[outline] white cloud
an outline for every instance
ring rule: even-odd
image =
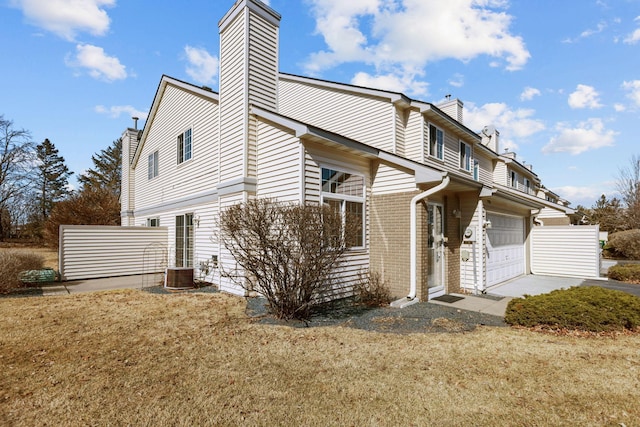
[[[403,73],[399,72],[373,76],[363,72],[359,72],[354,77],[350,83],[354,85],[398,92],[406,93],[410,93],[421,96],[426,96],[428,93],[428,83],[416,80],[417,75],[408,73]]]
[[[457,88],[464,86],[464,76],[459,73],[455,73],[448,81],[449,85],[450,85]]]
[[[565,123],[559,123],[556,129],[558,132],[557,136],[551,138],[550,142],[541,149],[544,154],[557,153],[568,153],[573,155],[577,155],[584,152],[614,145],[617,132],[605,129],[603,121],[598,118],[591,118],[586,121],[579,123],[577,127],[571,127]]]
[[[138,110],[132,106],[128,105],[106,107],[102,105],[98,105],[93,108],[97,113],[106,115],[112,118],[119,118],[123,113],[130,117],[137,117],[141,120],[146,120],[149,113]]]
[[[568,102],[569,106],[574,109],[581,109],[586,108],[593,109],[602,107],[599,101],[599,93],[591,86],[580,84],[578,84],[576,90],[569,95]]]
[[[627,97],[632,100],[635,105],[636,106],[640,107],[640,80],[634,80],[632,81],[626,81],[622,83],[622,88],[628,92]]]
[[[202,84],[214,84],[217,78],[219,70],[219,62],[218,58],[208,53],[205,49],[192,47],[187,45],[184,50],[188,64],[185,72],[197,83]]]
[[[588,208],[593,205],[598,198],[605,191],[595,186],[563,186],[551,188],[554,193],[559,194],[563,198],[570,201],[572,206],[582,205]]]
[[[100,80],[111,81],[125,79],[128,75],[125,66],[121,64],[118,58],[109,56],[105,53],[103,48],[87,44],[78,44],[76,47],[76,54],[74,58],[67,57],[66,61],[68,66],[80,68],[86,68],[92,77]]]
[[[316,32],[323,37],[328,49],[311,54],[305,65],[307,73],[317,74],[323,70],[346,62],[363,62],[374,66],[378,76],[417,74],[416,70],[422,70],[427,63],[447,58],[468,61],[481,55],[487,55],[500,61],[507,70],[521,69],[531,57],[521,37],[512,35],[509,31],[512,17],[505,12],[506,2],[501,0],[349,0],[309,0],[316,20]]]
[[[614,104],[614,110],[617,112],[622,112],[626,111],[626,109],[625,105],[619,103],[615,103],[617,104]]]
[[[634,31],[624,38],[624,43],[629,44],[636,44],[639,40],[640,42],[640,28],[639,28]],[[635,18],[635,22],[640,22],[640,16],[639,16]]]
[[[26,18],[35,25],[70,41],[74,40],[78,32],[87,32],[93,35],[100,36],[106,34],[110,25],[110,19],[104,8],[116,5],[116,0],[11,0],[11,5],[22,10]]]
[[[536,96],[540,96],[541,94],[540,90],[530,87],[526,87],[523,91],[520,96],[520,100],[523,101],[527,101],[531,100]]]
[[[519,147],[515,139],[525,139],[545,129],[544,123],[540,120],[533,118],[535,114],[535,110],[529,109],[513,109],[504,103],[490,103],[477,107],[472,103],[465,103],[465,125],[471,129],[478,131],[487,125],[494,125],[500,133],[500,147],[514,151]]]

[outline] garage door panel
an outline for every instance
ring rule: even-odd
[[[487,286],[491,286],[505,281],[518,276],[524,274],[525,270],[524,231],[524,219],[521,217],[514,217],[488,213],[487,218],[491,223],[491,228],[487,228],[486,255],[486,276]]]

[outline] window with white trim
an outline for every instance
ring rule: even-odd
[[[184,132],[177,136],[177,163],[179,164],[191,159],[192,157],[192,132],[191,127]]]
[[[518,175],[515,171],[511,171],[510,174],[510,186],[513,188],[517,188],[518,186]]]
[[[152,218],[147,218],[146,223],[148,228],[149,227],[159,227],[160,225],[160,221],[159,217],[154,217]]]
[[[470,145],[460,141],[459,163],[460,169],[467,171],[471,171],[472,164],[472,148]]]
[[[530,180],[526,178],[524,180],[524,185],[526,193],[530,194],[532,193],[531,184]]]
[[[479,164],[478,160],[474,160],[473,163],[474,164],[473,169],[473,178],[475,181],[479,181],[480,177],[479,176]]]
[[[440,129],[433,125],[429,126],[430,151],[430,155],[437,158],[437,159],[444,160],[444,132]]]
[[[344,230],[347,223],[350,225],[347,229],[350,234],[343,236],[345,243],[348,247],[364,247],[365,213],[365,199],[364,176],[327,168],[322,168],[322,181],[321,185],[322,195],[322,203],[330,207],[341,214]]]
[[[150,180],[158,176],[159,172],[159,153],[157,150],[148,155],[148,179]]]
[[[175,225],[175,267],[193,267],[194,238],[193,221],[194,213],[188,213],[186,214],[176,216]]]

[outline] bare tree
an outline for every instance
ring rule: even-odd
[[[259,199],[229,207],[220,215],[221,241],[233,256],[243,273],[239,276],[233,271],[223,271],[223,275],[233,280],[245,289],[255,291],[266,298],[272,313],[282,319],[308,319],[314,306],[324,301],[327,294],[333,291],[337,272],[343,255],[347,249],[345,242],[350,241],[349,234],[357,230],[336,210],[327,206],[313,205],[281,204],[271,200]]]
[[[623,201],[626,206],[626,229],[636,229],[640,228],[640,156],[635,155],[631,157],[627,166],[619,168],[618,177],[616,184],[617,189],[621,195]]]
[[[43,232],[45,244],[51,247],[58,247],[59,227],[61,224],[80,225],[120,225],[120,206],[119,199],[109,189],[101,187],[89,187],[82,191],[74,193],[70,197],[55,204],[50,214],[45,223]]]
[[[30,184],[29,173],[33,170],[34,164],[34,145],[31,139],[30,133],[24,129],[15,129],[11,120],[6,120],[3,115],[0,115],[0,240],[4,239],[9,234],[9,230],[5,227],[6,222],[4,217],[10,213],[11,200],[18,197]]]

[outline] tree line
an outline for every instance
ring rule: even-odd
[[[640,155],[634,155],[629,160],[628,164],[619,168],[615,184],[619,197],[615,197],[608,198],[603,193],[590,209],[580,205],[575,209],[584,215],[584,222],[591,224],[599,224],[601,231],[606,231],[612,233],[623,231],[640,229]]]
[[[32,141],[30,131],[15,127],[13,122],[0,115],[0,241],[13,239],[43,243],[52,246],[57,246],[59,224],[79,224],[120,225],[120,192],[122,140],[116,139],[111,145],[92,156],[93,167],[78,176],[79,188],[75,189],[70,188],[69,178],[74,174],[68,168],[54,143],[48,139],[38,144]]]

